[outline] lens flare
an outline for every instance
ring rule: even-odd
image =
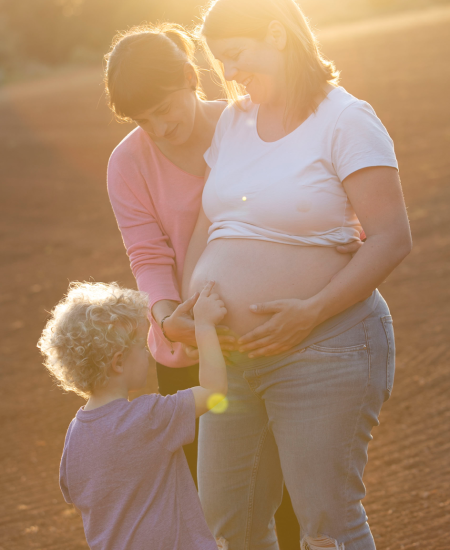
[[[218,414],[224,413],[228,407],[228,399],[224,395],[219,393],[215,393],[210,396],[207,401],[207,405],[211,412]]]
[[[244,195],[242,198],[242,201],[246,201],[247,199],[246,195],[245,197]]]

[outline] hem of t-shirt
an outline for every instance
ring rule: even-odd
[[[63,496],[64,500],[67,504],[72,505],[74,504],[69,494],[64,491],[61,482],[61,477],[59,480],[59,484],[61,492]],[[68,492],[68,489],[67,490]]]
[[[366,168],[377,167],[389,167],[394,168],[398,170],[398,162],[393,160],[386,160],[384,157],[379,159],[371,159],[370,161],[366,161],[352,165],[352,167],[347,169],[340,177],[339,175],[341,181],[343,181],[349,176],[354,173],[358,171]]]

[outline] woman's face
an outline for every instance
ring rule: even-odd
[[[187,81],[185,86],[179,89],[169,92],[164,100],[157,105],[137,115],[133,119],[141,128],[149,134],[153,141],[160,143],[165,143],[173,145],[181,145],[187,141],[193,132],[196,112],[197,98],[195,92]]]
[[[208,45],[215,58],[222,62],[224,69],[224,75],[227,81],[234,81],[245,86],[247,92],[250,96],[253,103],[261,104],[277,100],[284,91],[285,74],[284,69],[285,65],[283,52],[275,46],[271,39],[258,40],[245,37],[235,37],[219,39],[207,39]]]

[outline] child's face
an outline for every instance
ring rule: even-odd
[[[150,353],[147,344],[147,339],[149,327],[148,321],[139,325],[137,332],[137,336],[135,344],[131,347],[125,355],[123,361],[124,370],[127,382],[128,391],[137,390],[145,386],[148,372]]]

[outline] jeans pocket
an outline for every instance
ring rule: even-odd
[[[356,352],[367,349],[367,344],[366,333],[363,321],[348,330],[338,335],[318,342],[309,346],[309,349],[329,354],[334,353],[343,353]]]
[[[355,351],[359,351],[367,349],[367,345],[363,343],[356,345],[352,346],[340,347],[336,347],[322,346],[319,344],[314,344],[308,347],[314,350],[326,353],[346,353]]]
[[[390,396],[393,388],[395,369],[395,341],[394,334],[393,323],[391,315],[387,315],[380,318],[383,326],[387,341],[387,348],[386,371],[386,385],[385,402]]]

